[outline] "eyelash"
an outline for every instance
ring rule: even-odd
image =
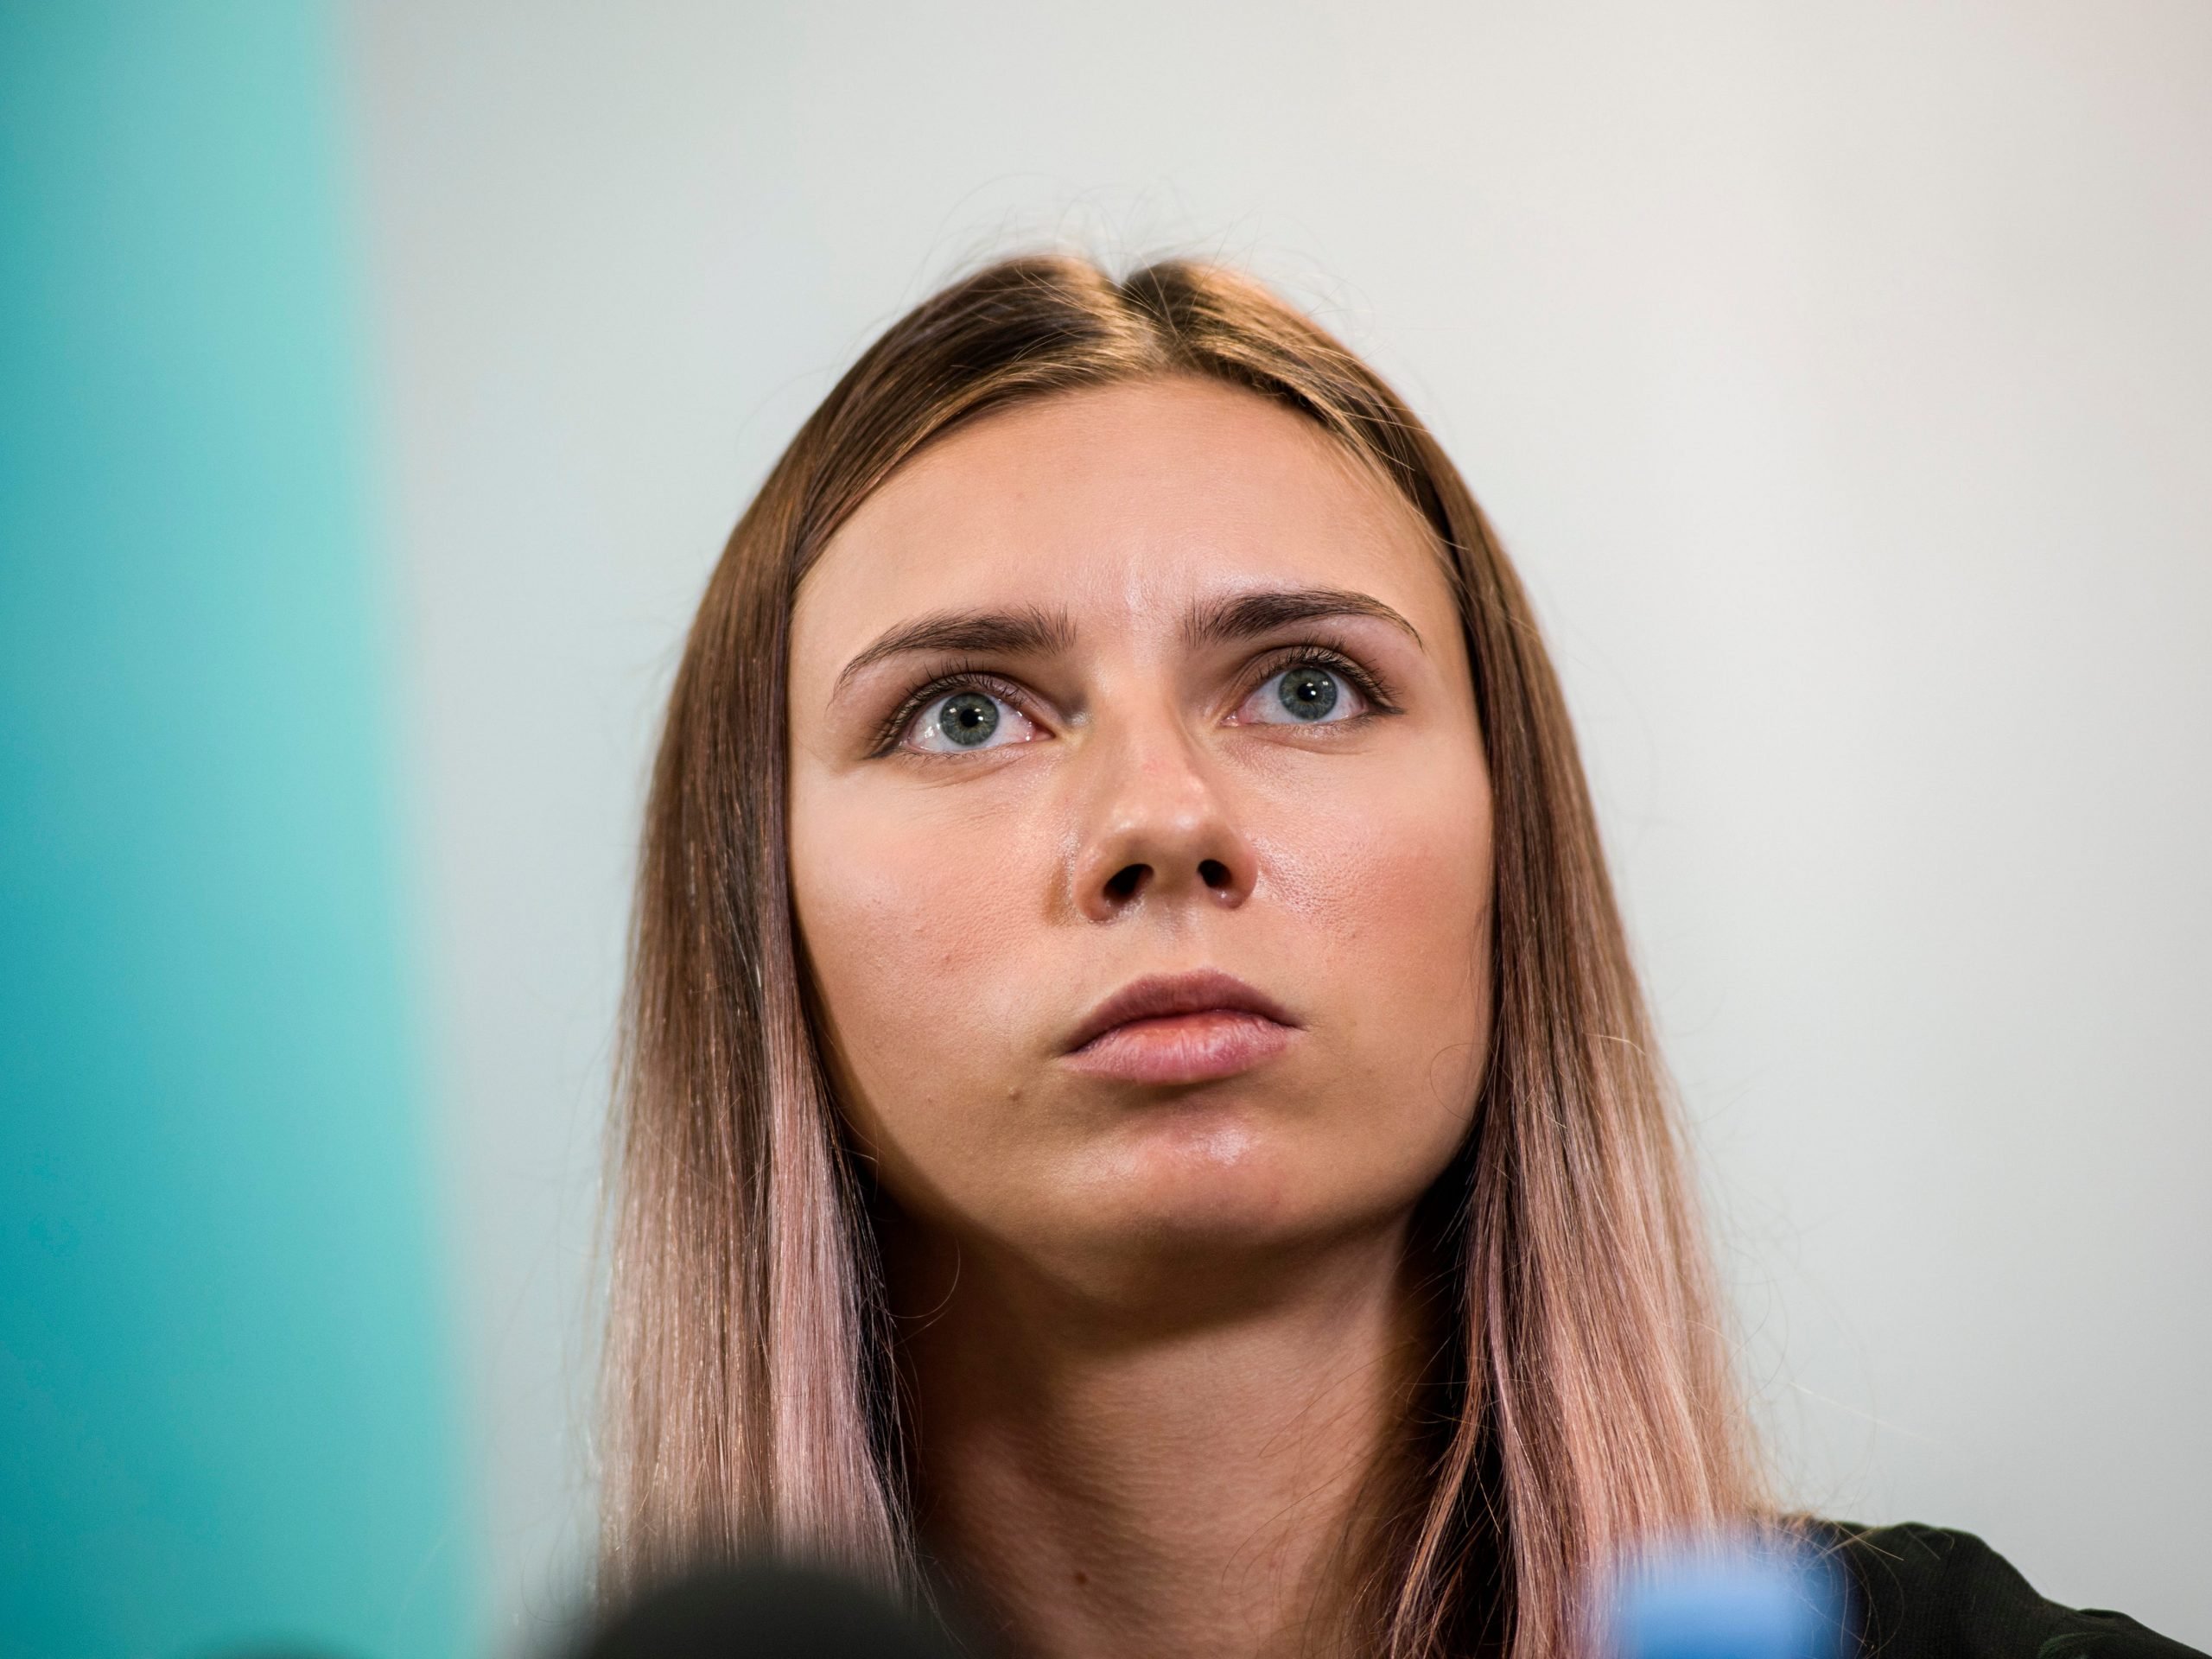
[[[1342,725],[1371,715],[1393,715],[1401,712],[1381,680],[1337,642],[1319,639],[1277,648],[1262,658],[1238,697],[1239,704],[1266,681],[1294,667],[1319,666],[1344,678],[1369,705],[1366,715],[1333,723]],[[896,751],[920,710],[939,697],[963,691],[979,690],[1019,707],[1027,699],[1024,689],[1005,677],[967,662],[958,662],[910,690],[878,728],[868,758],[880,758]]]
[[[1311,665],[1323,668],[1345,679],[1369,705],[1366,715],[1393,715],[1402,712],[1378,677],[1365,667],[1340,644],[1322,638],[1279,648],[1261,659],[1262,665],[1252,673],[1239,702],[1270,679],[1293,668]],[[1334,723],[1349,724],[1351,721],[1365,718],[1364,715]]]
[[[962,660],[910,691],[879,728],[870,751],[870,759],[882,757],[896,750],[915,717],[932,701],[949,694],[967,690],[981,690],[1019,707],[1027,700],[1027,693],[1014,683]]]

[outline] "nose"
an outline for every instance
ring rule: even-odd
[[[1093,763],[1071,874],[1076,909],[1090,921],[1111,922],[1140,909],[1197,906],[1235,909],[1252,893],[1257,875],[1255,850],[1236,824],[1205,757],[1179,725],[1166,721],[1146,731],[1128,731],[1104,740],[1087,760]]]

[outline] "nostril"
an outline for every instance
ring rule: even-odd
[[[1225,865],[1218,861],[1207,858],[1199,864],[1198,872],[1202,880],[1208,888],[1218,891],[1229,887],[1231,879],[1230,873]]]
[[[1131,864],[1116,872],[1105,884],[1105,892],[1109,898],[1118,902],[1127,900],[1136,893],[1149,872],[1149,867],[1143,864]]]

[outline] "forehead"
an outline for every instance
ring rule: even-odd
[[[927,611],[1027,606],[1066,610],[1082,632],[1179,620],[1193,600],[1248,589],[1287,586],[1352,588],[1433,621],[1452,600],[1427,526],[1408,500],[1311,420],[1254,392],[1211,381],[1179,378],[1064,393],[988,416],[928,448],[868,498],[830,540],[802,585],[793,632],[798,657],[855,647],[893,622]]]

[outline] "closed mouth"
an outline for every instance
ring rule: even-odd
[[[1077,1053],[1112,1033],[1149,1021],[1166,1021],[1199,1014],[1243,1015],[1296,1030],[1300,1023],[1272,999],[1234,976],[1211,969],[1174,975],[1150,976],[1135,981],[1100,1003],[1077,1027],[1065,1052]]]

